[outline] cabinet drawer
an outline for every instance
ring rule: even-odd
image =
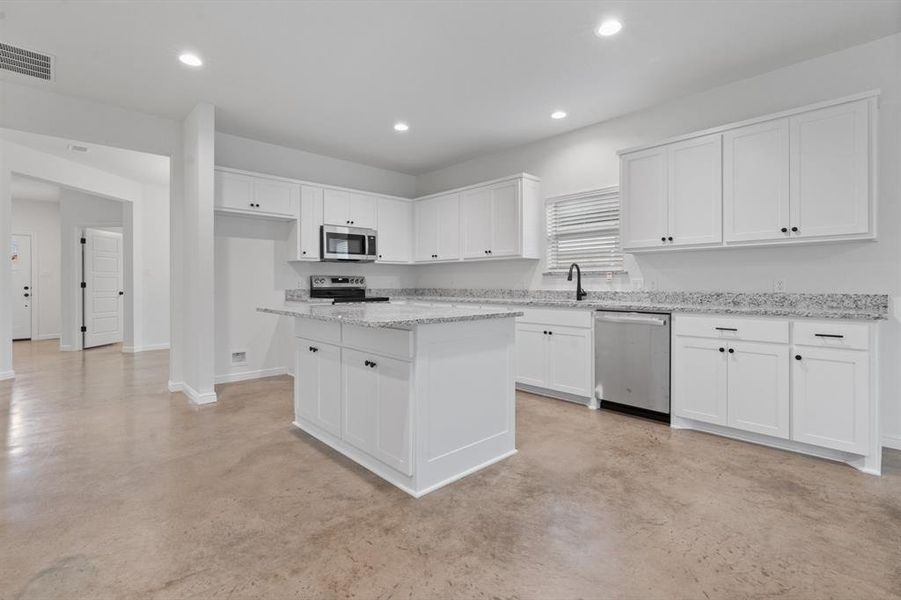
[[[382,355],[392,356],[409,360],[413,354],[412,331],[384,328],[357,327],[345,325],[343,329],[343,344],[349,347]]]
[[[709,316],[687,315],[675,315],[673,319],[673,335],[729,340],[737,340],[782,343],[789,343],[789,322],[785,320],[761,319]]]
[[[869,325],[861,323],[851,323],[820,321],[795,321],[793,325],[793,341],[797,345],[865,350],[869,350]]]
[[[341,324],[337,322],[330,322],[301,318],[297,318],[295,325],[295,336],[305,338],[321,341],[334,344],[340,344],[341,340]]]
[[[551,325],[587,328],[591,327],[593,311],[577,309],[535,308],[522,307],[523,316],[519,317],[517,321],[523,323],[534,323]]]

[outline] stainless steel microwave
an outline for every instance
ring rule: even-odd
[[[373,229],[331,225],[321,225],[321,261],[347,261],[364,262],[375,261],[377,257],[377,244],[376,240],[377,232]]]

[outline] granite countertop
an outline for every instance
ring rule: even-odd
[[[423,288],[405,289],[369,289],[370,295],[388,296],[395,300],[509,306],[524,306],[658,312],[748,315],[794,318],[862,320],[883,320],[888,318],[889,297],[881,294],[817,294],[710,292],[589,292],[588,297],[577,302],[572,291],[546,290]],[[306,297],[306,290],[286,290],[286,300],[301,300]]]
[[[436,307],[426,307],[407,304],[383,303],[343,304],[316,304],[286,301],[284,305],[272,307],[258,307],[258,311],[286,316],[326,321],[335,321],[355,326],[381,328],[412,329],[418,325],[502,318],[511,318],[522,316],[523,312],[500,307],[494,309],[466,308],[446,306]]]

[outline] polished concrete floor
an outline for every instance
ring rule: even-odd
[[[219,405],[196,408],[181,395],[167,393],[167,352],[122,355],[116,347],[60,354],[52,342],[15,343],[16,381],[0,383],[3,454],[0,460],[0,593],[1,598],[502,598],[890,598],[901,594],[901,457],[887,451],[885,477],[863,475],[846,466],[697,433],[672,431],[666,426],[525,394],[518,396],[518,455],[416,501],[291,426],[291,379],[285,376],[219,387]]]

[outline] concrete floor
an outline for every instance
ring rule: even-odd
[[[195,408],[183,396],[166,392],[167,352],[122,355],[116,347],[61,354],[51,341],[14,344],[16,381],[0,383],[0,416],[4,446],[0,466],[0,597],[5,598],[550,598],[891,598],[901,594],[901,455],[887,451],[885,477],[863,475],[846,466],[692,432],[676,432],[662,425],[525,394],[518,397],[518,455],[416,501],[291,426],[291,378],[280,377],[219,387],[219,405]]]

